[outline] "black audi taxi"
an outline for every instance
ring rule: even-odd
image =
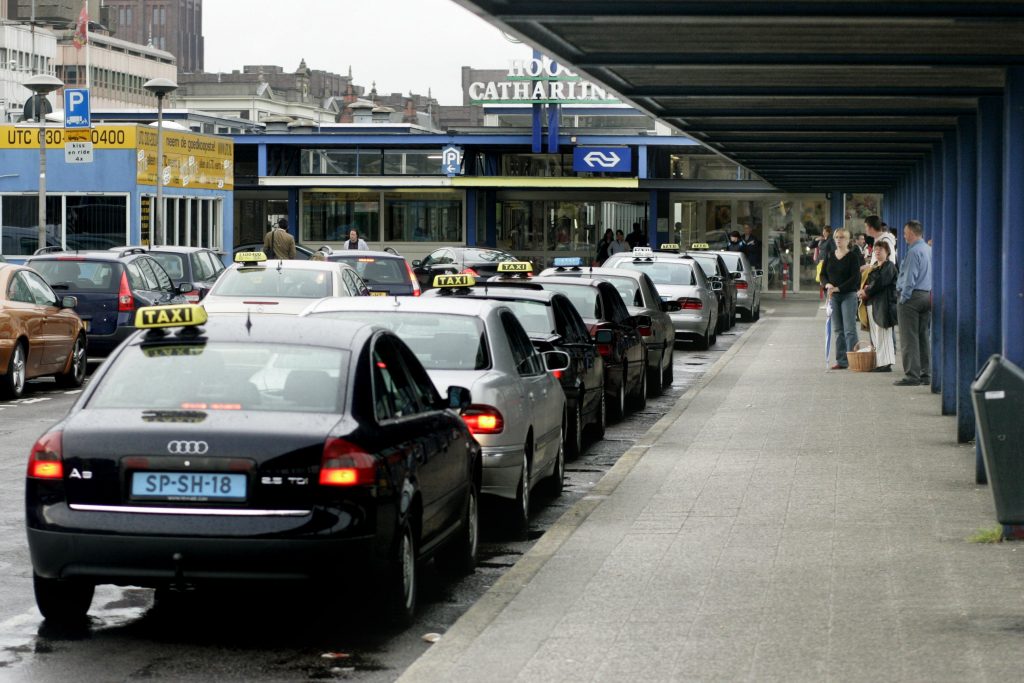
[[[457,412],[471,403],[468,390],[451,386],[443,399],[414,355],[396,335],[377,326],[353,321],[235,316],[209,319],[200,305],[144,307],[137,312],[136,331],[103,365],[66,416],[38,439],[29,456],[26,489],[26,519],[37,606],[48,621],[79,622],[87,614],[97,583],[169,588],[251,580],[338,582],[349,577],[362,581],[360,592],[397,621],[410,621],[417,605],[417,562],[436,554],[456,571],[472,570],[476,556],[482,451]]]

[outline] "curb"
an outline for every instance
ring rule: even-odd
[[[676,404],[637,441],[596,484],[591,492],[568,509],[521,559],[507,572],[464,614],[452,626],[441,639],[409,666],[397,680],[401,683],[430,683],[451,678],[450,671],[470,645],[522,590],[599,505],[617,489],[648,450],[685,411],[704,387],[714,380],[726,365],[764,325],[755,325],[716,361],[697,383],[679,398]]]

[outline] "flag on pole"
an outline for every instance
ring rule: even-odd
[[[89,22],[88,11],[88,5],[87,0],[83,0],[83,5],[77,21],[75,30],[72,41],[75,48],[80,49],[88,43],[88,26]]]
[[[830,369],[830,357],[832,334],[832,323],[831,318],[833,311],[832,295],[830,291],[826,300],[825,313],[826,320],[825,333],[825,353],[826,369]]]

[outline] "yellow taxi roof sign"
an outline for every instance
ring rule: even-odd
[[[678,251],[681,246],[677,243],[662,243],[659,248],[663,251]]]
[[[534,271],[531,263],[522,261],[506,261],[498,264],[497,268],[497,272],[502,273],[530,273]]]
[[[135,327],[141,329],[151,329],[160,328],[198,326],[207,322],[208,318],[206,310],[202,306],[194,304],[168,305],[141,307],[136,311],[135,322]]]
[[[697,250],[701,250],[701,249],[705,250],[710,249],[710,245],[705,242],[696,242],[691,244],[691,249]]]
[[[446,275],[436,275],[433,281],[433,288],[458,288],[471,287],[475,285],[476,281],[473,276],[465,274],[450,274]]]
[[[266,261],[267,257],[265,253],[261,251],[253,251],[251,252],[239,252],[235,254],[234,259],[235,262],[244,263],[253,263]]]

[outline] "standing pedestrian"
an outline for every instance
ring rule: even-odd
[[[363,239],[359,238],[358,233],[354,228],[349,231],[349,237],[345,244],[345,249],[356,250],[368,250],[367,244]]]
[[[867,314],[870,338],[876,353],[876,367],[873,372],[890,372],[895,359],[893,329],[898,319],[896,283],[898,275],[896,267],[889,259],[889,246],[887,242],[879,240],[874,248],[873,263],[869,268],[864,286],[858,294],[859,298],[867,304]]]
[[[889,231],[885,229],[885,224],[881,222],[880,218],[874,214],[865,218],[865,225],[868,235],[873,239],[875,246],[880,241],[886,242],[888,246],[888,260],[896,265],[896,239]],[[874,265],[874,251],[870,261],[867,266]]]
[[[753,231],[752,226],[748,223],[743,224],[743,234],[740,240],[743,252],[745,253],[753,269],[760,269],[762,262],[762,246]]]
[[[288,222],[286,218],[280,218],[275,227],[271,227],[265,236],[264,241],[264,252],[268,259],[296,259],[296,246],[294,238],[287,232]]]
[[[898,324],[900,328],[900,340],[902,361],[905,377],[893,383],[898,386],[931,385],[930,366],[931,359],[930,336],[932,276],[931,247],[923,240],[923,226],[919,221],[911,220],[904,225],[904,237],[908,246],[897,282],[898,298]]]
[[[616,230],[615,235],[615,240],[608,246],[608,257],[618,253],[630,251],[630,247],[624,238],[624,234],[622,230]]]
[[[849,230],[839,229],[834,232],[836,251],[829,255],[822,269],[822,280],[827,294],[832,299],[832,328],[836,336],[836,362],[832,366],[832,370],[848,369],[847,353],[852,352],[858,340],[857,295],[860,285],[860,269],[862,258],[859,250],[851,246]]]
[[[726,251],[739,252],[743,252],[744,246],[740,239],[740,233],[734,230],[728,233],[728,243],[726,246]]]
[[[633,222],[632,231],[629,236],[625,237],[631,251],[634,247],[644,247],[649,246],[648,239],[641,229],[641,224],[638,222]]]
[[[604,235],[599,242],[595,260],[596,266],[601,266],[608,258],[610,256],[609,249],[614,240],[614,232],[610,229],[606,229]]]

